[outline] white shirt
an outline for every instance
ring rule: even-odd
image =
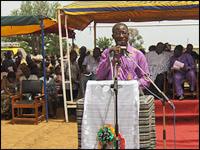
[[[31,74],[28,79],[23,75],[24,76],[21,76],[19,80],[21,81],[24,80],[38,80],[38,77],[36,75],[32,74]]]
[[[92,55],[88,55],[90,56],[86,56],[84,60],[82,65],[86,65],[86,69],[88,72],[96,74],[96,70],[99,63],[99,61],[98,63]]]
[[[31,59],[39,60],[42,61],[43,57],[42,55],[38,54],[35,56],[36,55],[31,55]]]
[[[166,71],[168,71],[169,61],[170,58],[173,54],[169,52],[165,52],[165,51],[160,54],[158,54],[154,51],[151,51],[149,52],[145,55],[148,63],[150,73],[150,77],[153,81],[155,80],[157,75]]]

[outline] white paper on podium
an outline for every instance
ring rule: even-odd
[[[87,85],[86,92],[84,102],[84,109],[82,122],[81,137],[81,149],[98,149],[97,133],[101,127],[105,124],[112,124],[114,128],[115,106],[114,108],[115,100],[115,95],[113,91],[109,86],[114,83],[112,80],[100,81],[96,81],[88,80]],[[128,81],[118,81],[119,88],[118,91],[118,119],[119,131],[121,135],[125,138],[125,149],[139,149],[140,142],[139,137],[139,93],[138,82],[135,80],[130,80]]]

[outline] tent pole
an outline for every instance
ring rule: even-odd
[[[96,46],[96,22],[94,22],[94,49]]]
[[[68,68],[69,75],[70,87],[70,94],[71,102],[73,102],[73,99],[72,86],[71,71],[71,66],[70,57],[69,42],[68,36],[67,21],[67,15],[65,15],[65,24],[66,36],[67,50],[67,54]]]
[[[43,62],[43,70],[44,84],[44,90],[46,105],[46,122],[48,122],[48,99],[47,101],[48,98],[46,88],[46,70],[45,61],[45,57],[46,53],[45,55],[44,44],[44,27],[43,20],[43,16],[39,19],[41,19],[40,25],[41,29],[42,39],[42,48]]]
[[[65,81],[64,70],[63,55],[62,35],[61,20],[61,11],[62,10],[58,9],[58,21],[59,35],[59,39],[60,51],[61,61],[61,65],[62,81],[63,97],[64,103],[65,119],[66,122],[68,122],[68,115],[66,103],[66,94]]]

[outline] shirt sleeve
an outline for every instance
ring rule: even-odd
[[[111,68],[109,58],[109,49],[106,49],[101,55],[100,61],[96,71],[96,76],[97,80],[104,80],[108,79],[110,70]]]
[[[143,90],[145,85],[146,88],[147,87],[150,85],[150,81],[147,80],[145,76],[148,75],[149,75],[149,71],[148,64],[146,58],[142,53],[138,53],[138,58],[137,56],[138,60],[138,63],[139,67],[144,71],[142,71],[138,68],[137,67],[136,72],[139,78],[139,85]]]
[[[187,70],[195,69],[195,63],[193,57],[190,55],[188,54],[186,55],[187,63],[185,63],[185,66]]]

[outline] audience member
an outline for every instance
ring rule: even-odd
[[[196,62],[197,61],[199,60],[199,55],[194,51],[193,50],[193,45],[191,44],[187,44],[186,51],[186,53],[190,54]]]
[[[18,89],[19,86],[17,81],[16,80],[16,76],[14,72],[10,71],[11,72],[8,72],[7,76],[4,76],[1,83],[1,115],[4,115],[5,119],[11,119],[11,96],[15,95],[17,93]]]
[[[56,84],[53,77],[51,77],[50,72],[50,70],[48,69],[46,69],[46,89],[48,104],[48,113],[49,117],[54,118],[54,120],[57,116],[56,117],[57,113],[57,106],[58,100],[57,93]],[[40,80],[44,81],[44,76],[40,78]]]
[[[25,66],[21,68],[22,70],[23,75],[21,76],[19,80],[21,81],[24,80],[38,80],[38,76],[34,74],[31,74],[31,72],[29,68],[27,67],[29,66]]]
[[[71,67],[70,65],[71,69],[71,77],[73,93],[73,99],[76,99],[78,95],[79,80],[80,72],[78,64],[76,60],[77,60],[77,54],[75,50],[71,50],[70,55],[70,59],[71,65],[70,63]],[[67,84],[66,88],[67,100],[71,100],[70,93],[70,84],[67,83],[66,86]],[[69,74],[68,63],[66,66],[66,80],[69,80]]]
[[[2,68],[3,66],[6,70],[6,72],[12,71],[16,72],[17,68],[15,63],[12,58],[12,52],[11,51],[7,51],[5,54],[4,52],[5,58],[2,63]]]
[[[98,65],[99,65],[101,53],[100,48],[96,47],[95,47],[93,51],[93,55],[87,55],[84,60],[82,65],[83,71],[83,73],[81,75],[81,87],[83,95],[85,95],[86,85],[88,80],[96,80],[96,70]]]
[[[178,97],[180,100],[184,99],[184,96],[182,84],[184,79],[186,79],[189,81],[190,87],[191,92],[194,92],[196,84],[195,66],[194,60],[193,59],[191,55],[187,53],[183,53],[183,46],[181,45],[179,45],[175,47],[174,54],[171,58],[170,60],[170,64],[169,68],[173,71],[172,81],[175,85],[175,89]]]
[[[80,58],[79,56],[78,61],[79,68],[81,73],[83,72],[82,65],[84,60],[86,56],[86,48],[87,47],[83,46],[79,49]]]
[[[55,69],[55,75],[53,77],[55,81],[57,92],[58,94],[62,94],[62,79],[61,72],[61,68],[58,64]]]

